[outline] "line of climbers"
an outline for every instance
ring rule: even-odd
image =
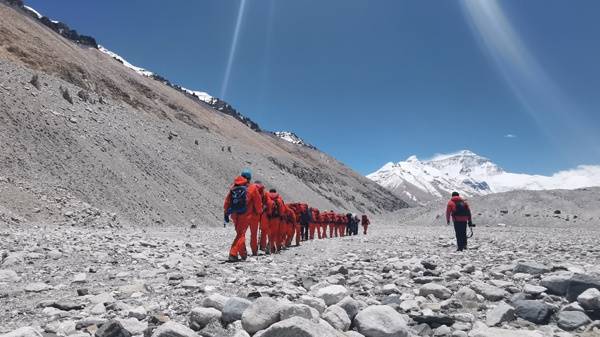
[[[247,260],[246,233],[250,227],[250,245],[253,255],[257,257],[259,249],[267,254],[276,253],[291,246],[295,240],[295,246],[299,246],[301,241],[314,240],[316,231],[318,239],[341,237],[349,235],[357,235],[359,224],[362,223],[364,236],[366,234],[370,222],[366,215],[362,215],[362,219],[349,213],[345,215],[329,211],[322,212],[304,203],[292,203],[286,204],[275,189],[266,190],[265,186],[259,181],[251,182],[252,174],[250,170],[245,169],[240,176],[236,177],[224,201],[224,221],[228,224],[230,216],[235,226],[236,236],[232,244],[229,255],[229,261]]]

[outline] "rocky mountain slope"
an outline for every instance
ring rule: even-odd
[[[220,225],[222,216],[222,199],[233,177],[244,167],[253,168],[256,178],[278,189],[287,201],[304,200],[320,208],[381,214],[407,206],[401,199],[320,151],[290,143],[265,132],[242,118],[227,112],[228,106],[225,102],[209,104],[162,81],[139,74],[98,49],[66,39],[19,7],[0,3],[0,222],[53,222],[79,224],[100,222],[104,224],[177,224]]]
[[[411,156],[405,161],[387,164],[367,177],[401,196],[409,199],[414,203],[421,203],[448,196],[452,191],[458,191],[467,196],[476,196],[516,190],[537,190],[572,189],[585,187],[600,186],[600,166],[581,166],[573,170],[560,172],[550,176],[520,174],[507,172],[487,158],[478,155],[468,150],[464,150],[456,153],[444,155],[437,155],[429,160],[420,160],[415,156]]]

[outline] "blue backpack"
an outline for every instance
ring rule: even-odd
[[[230,205],[229,214],[242,214],[246,213],[247,209],[247,185],[242,185],[240,186],[235,186],[231,189],[230,194],[231,201]]]

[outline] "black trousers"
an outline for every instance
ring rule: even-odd
[[[459,249],[466,248],[467,246],[467,222],[454,222],[454,227],[456,235],[457,246]]]
[[[307,241],[309,237],[309,224],[301,224],[301,237],[303,241]]]

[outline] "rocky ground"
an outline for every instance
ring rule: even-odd
[[[390,227],[374,224],[369,235],[308,242],[273,256],[260,256],[241,263],[224,263],[228,246],[233,237],[233,229],[151,228],[94,228],[90,226],[46,226],[4,225],[0,227],[0,332],[3,337],[39,336],[40,331],[48,336],[107,337],[127,336],[182,337],[205,336],[438,336],[600,336],[600,304],[600,251],[597,228],[567,227],[544,229],[517,227],[478,227],[467,252],[455,253],[451,228],[443,226],[402,226]]]

